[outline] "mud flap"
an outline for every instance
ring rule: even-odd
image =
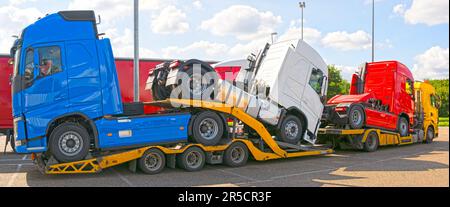
[[[176,166],[176,155],[174,154],[170,154],[166,155],[166,166],[170,168],[175,168]]]
[[[134,160],[133,160],[129,162],[129,166],[128,167],[131,172],[136,173],[137,169],[137,159],[136,159]]]

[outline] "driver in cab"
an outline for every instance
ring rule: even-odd
[[[40,72],[39,76],[42,77],[44,77],[53,73],[59,72],[58,71],[58,67],[56,67],[51,59],[44,59],[41,63],[40,68]]]

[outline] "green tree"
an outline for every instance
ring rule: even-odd
[[[328,99],[340,94],[347,94],[349,93],[350,83],[346,80],[342,78],[341,71],[333,65],[329,65],[328,68],[329,80],[327,96]]]
[[[449,79],[446,79],[442,80],[429,80],[429,82],[436,90],[437,95],[440,97],[441,101],[441,105],[439,111],[439,116],[442,117],[448,117],[449,115]]]

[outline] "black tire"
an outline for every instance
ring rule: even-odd
[[[85,128],[75,123],[65,123],[60,125],[53,130],[50,135],[49,144],[49,149],[50,153],[54,156],[56,160],[63,163],[67,162],[71,162],[83,160],[89,152],[90,140],[90,136]]]
[[[363,150],[367,152],[373,152],[377,150],[379,145],[379,140],[378,133],[377,133],[374,131],[373,131],[369,133],[363,146]]]
[[[166,161],[164,153],[160,150],[156,148],[151,148],[146,151],[141,158],[138,159],[138,163],[137,163],[140,170],[147,174],[157,174],[164,170],[166,163]]]
[[[366,115],[365,117],[365,112],[362,106],[360,105],[355,105],[351,106],[348,114],[348,118],[349,124],[352,129],[361,129],[364,127],[365,121]]]
[[[197,171],[201,170],[203,168],[205,164],[206,158],[205,154],[201,148],[195,146],[191,147],[190,147],[183,152],[183,153],[178,155],[177,158],[177,165],[181,168],[185,170],[190,172]]]
[[[303,136],[303,128],[301,120],[297,117],[293,115],[287,115],[285,119],[282,122],[281,127],[278,131],[278,136],[280,140],[280,141],[292,144],[296,144],[300,141]]]
[[[231,167],[239,167],[243,166],[247,163],[249,155],[248,149],[246,145],[244,143],[240,142],[235,142],[229,146],[224,153],[224,164]]]
[[[429,126],[431,127],[428,127],[425,140],[425,143],[430,144],[433,142],[434,136],[435,136],[433,127]]]
[[[199,97],[204,98],[206,93],[210,95],[208,97],[212,99],[214,96],[213,91],[214,93],[214,87],[217,82],[218,78],[217,72],[213,71],[209,72],[209,70],[203,67],[201,67],[200,74],[194,74],[194,69],[192,65],[190,65],[188,69],[187,69],[182,72],[185,72],[189,78],[189,83],[184,83],[189,86],[189,97],[192,99]],[[178,85],[182,84],[183,79],[184,75],[178,75]]]
[[[409,136],[409,124],[408,120],[404,117],[399,117],[399,119],[397,129],[400,134],[400,136],[405,137],[405,136]]]
[[[220,141],[223,136],[224,132],[224,124],[221,118],[217,113],[209,111],[204,111],[197,114],[193,117],[192,122],[192,139],[197,143],[202,144],[206,146],[210,146],[217,145]]]

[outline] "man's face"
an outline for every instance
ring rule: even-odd
[[[46,74],[47,74],[52,65],[52,61],[51,60],[47,60],[45,61],[43,66],[41,66],[41,73]]]

